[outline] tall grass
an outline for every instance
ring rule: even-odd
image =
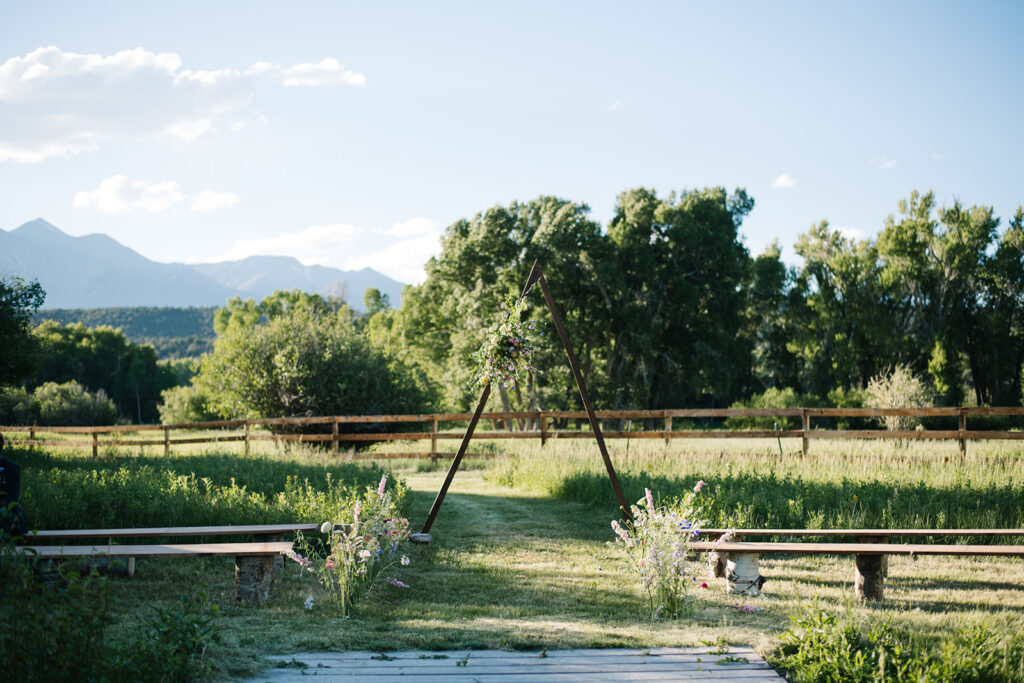
[[[682,496],[702,478],[709,483],[703,494],[708,524],[715,526],[779,528],[1019,528],[1024,526],[1024,459],[1003,444],[972,448],[965,459],[958,458],[954,445],[918,444],[898,447],[886,442],[837,442],[817,444],[809,457],[769,451],[762,440],[733,443],[674,444],[668,450],[659,442],[632,443],[628,454],[621,446],[611,453],[627,502],[638,500],[647,486],[664,500]],[[513,452],[493,466],[491,481],[543,491],[559,499],[601,507],[613,513],[617,505],[596,445],[580,441],[529,448],[519,443],[505,447]]]
[[[129,455],[110,450],[95,459],[81,451],[14,449],[7,456],[22,466],[22,503],[30,528],[102,528],[246,524],[339,521],[347,518],[354,502],[367,487],[375,486],[384,470],[380,465],[327,460],[299,448],[289,454],[246,457],[209,452],[183,456]]]

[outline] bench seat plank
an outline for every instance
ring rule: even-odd
[[[127,557],[173,557],[218,555],[245,556],[273,555],[286,553],[292,549],[292,542],[259,542],[255,543],[213,543],[191,544],[139,545],[110,545],[106,544],[75,546],[62,545],[54,546],[21,546],[22,551],[33,551],[44,559],[53,559],[65,557],[78,557],[101,556],[126,558]]]
[[[739,536],[873,536],[903,536],[914,537],[947,536],[1024,536],[1024,528],[1000,529],[719,529],[699,529],[701,535],[716,536],[731,532]]]
[[[67,530],[47,530],[31,531],[24,535],[26,539],[130,537],[234,535],[252,534],[259,535],[264,534],[268,535],[295,532],[311,533],[319,531],[320,525],[309,523],[296,524],[248,525],[141,528]]]
[[[709,552],[774,554],[828,554],[851,555],[950,555],[995,556],[1024,556],[1024,545],[942,545],[863,543],[814,543],[792,542],[691,542],[688,547],[695,552]]]

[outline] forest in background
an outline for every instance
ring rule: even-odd
[[[354,313],[344,302],[296,291],[280,292],[259,302],[234,298],[222,309],[100,309],[90,312],[41,311],[37,316],[78,316],[79,323],[42,322],[33,332],[42,349],[39,365],[20,381],[26,393],[48,382],[75,380],[89,393],[102,389],[115,403],[119,419],[149,421],[159,413],[165,421],[238,416],[248,417],[468,409],[475,400],[473,354],[504,309],[506,294],[518,294],[534,261],[540,261],[565,321],[583,372],[599,407],[644,409],[782,404],[857,406],[869,381],[901,366],[920,378],[935,405],[1020,405],[1024,353],[1024,211],[1020,207],[1004,227],[987,205],[938,206],[932,193],[910,193],[873,239],[852,239],[823,220],[800,235],[794,247],[800,265],[786,265],[779,243],[752,257],[739,231],[755,202],[745,191],[714,187],[664,196],[642,187],[619,194],[613,219],[605,227],[590,218],[588,206],[551,196],[494,207],[450,225],[442,238],[442,253],[426,263],[426,281],[403,291],[403,307],[396,309],[376,289],[365,292],[366,313]],[[496,394],[507,409],[569,409],[577,407],[576,389],[538,292],[528,302],[541,332],[528,376]],[[148,339],[173,339],[201,338],[208,349],[200,363],[159,361]],[[117,331],[89,326],[103,322]]]

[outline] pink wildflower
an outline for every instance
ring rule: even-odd
[[[379,497],[383,496],[385,488],[387,481],[387,475],[382,475],[378,488],[377,492]]]
[[[694,493],[699,493],[701,490],[706,484],[707,483],[703,480],[699,480],[695,486],[693,490],[694,490]]]
[[[652,492],[648,489],[645,488],[645,493],[647,505],[649,513],[653,515],[655,511],[653,496]]]
[[[403,582],[395,578],[388,578],[388,583],[394,586],[401,588],[409,588],[409,586]]]
[[[359,520],[359,516],[361,512],[361,501],[356,501],[353,511],[354,524],[358,524]]]
[[[611,525],[613,530],[623,542],[628,542],[629,538],[628,533],[621,526],[616,520],[612,520]]]

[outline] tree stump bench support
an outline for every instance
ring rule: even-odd
[[[274,562],[275,556],[287,553],[292,549],[292,542],[258,542],[254,543],[208,543],[172,545],[98,545],[66,546],[20,546],[21,551],[33,554],[41,559],[52,560],[99,557],[108,558],[167,557],[209,556],[229,555],[235,557],[236,600],[248,602],[262,602],[270,598],[273,590]]]
[[[858,600],[881,601],[884,596],[884,582],[888,575],[888,556],[892,554],[910,555],[1009,556],[1024,557],[1024,545],[926,545],[892,544],[888,542],[890,535],[927,536],[1024,536],[1024,529],[946,530],[741,530],[708,529],[700,533],[710,537],[720,536],[720,540],[695,542],[690,543],[690,551],[709,553],[710,574],[717,579],[726,575],[725,567],[728,557],[739,554],[753,554],[756,562],[760,553],[789,554],[820,554],[855,555],[854,592]],[[806,536],[842,536],[855,538],[857,542],[851,543],[769,542],[745,542],[738,540],[744,535],[779,536],[787,535]]]

